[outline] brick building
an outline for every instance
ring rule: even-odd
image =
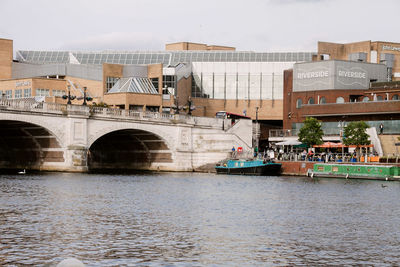
[[[283,128],[291,131],[296,134],[302,126],[306,117],[315,117],[321,121],[325,135],[339,135],[339,122],[360,121],[366,121],[370,126],[378,128],[381,122],[385,125],[385,133],[400,133],[400,82],[387,82],[387,65],[337,60],[329,60],[295,64],[293,69],[284,71],[284,111]]]

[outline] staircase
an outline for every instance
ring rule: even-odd
[[[400,135],[379,135],[379,137],[382,147],[384,156],[389,156],[400,155],[400,148],[399,146],[395,146],[395,143],[400,142],[397,138],[400,137]]]

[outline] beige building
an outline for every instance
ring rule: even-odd
[[[111,106],[129,110],[138,110],[159,111],[167,113],[188,113],[191,106],[193,115],[214,117],[219,110],[248,116],[253,119],[279,125],[282,121],[283,81],[283,70],[292,67],[295,62],[309,61],[317,54],[310,52],[298,52],[270,53],[245,51],[237,51],[232,47],[183,42],[166,45],[166,51],[140,52],[90,52],[68,51],[16,51],[16,60],[12,64],[12,79],[23,79],[37,77],[48,80],[49,97],[53,89],[51,79],[65,80],[65,93],[70,93],[82,99],[85,87],[89,96],[93,98],[95,103],[103,102]],[[0,90],[11,90],[5,88],[0,81]],[[32,88],[32,96],[36,96],[36,88]],[[67,100],[55,98],[55,103]],[[82,100],[75,99],[73,103],[82,103]],[[7,95],[13,99],[15,94]]]
[[[186,42],[176,42],[178,43],[174,43],[166,44],[165,49],[168,50],[225,50],[236,51],[235,47],[222,46],[214,45],[210,45],[198,43]]]

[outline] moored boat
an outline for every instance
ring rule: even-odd
[[[340,178],[346,178],[363,179],[386,180],[400,180],[400,167],[391,165],[372,165],[350,164],[314,164],[313,169],[308,170],[308,176],[315,177]]]
[[[217,164],[215,168],[217,173],[218,174],[246,175],[279,175],[281,171],[281,164],[270,161],[265,162],[265,161],[257,159],[253,160],[236,159],[233,159]]]

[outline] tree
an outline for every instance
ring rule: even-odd
[[[312,117],[308,117],[304,122],[304,124],[300,131],[298,135],[299,139],[299,141],[305,144],[309,147],[311,147],[314,145],[319,145],[323,143],[322,138],[324,134],[321,125],[320,121]]]
[[[343,140],[345,145],[355,145],[359,148],[356,151],[358,160],[361,153],[361,147],[359,146],[365,145],[369,145],[370,143],[369,136],[366,132],[366,129],[370,127],[369,126],[366,122],[362,121],[358,121],[360,122],[350,122],[344,129],[344,135]]]

